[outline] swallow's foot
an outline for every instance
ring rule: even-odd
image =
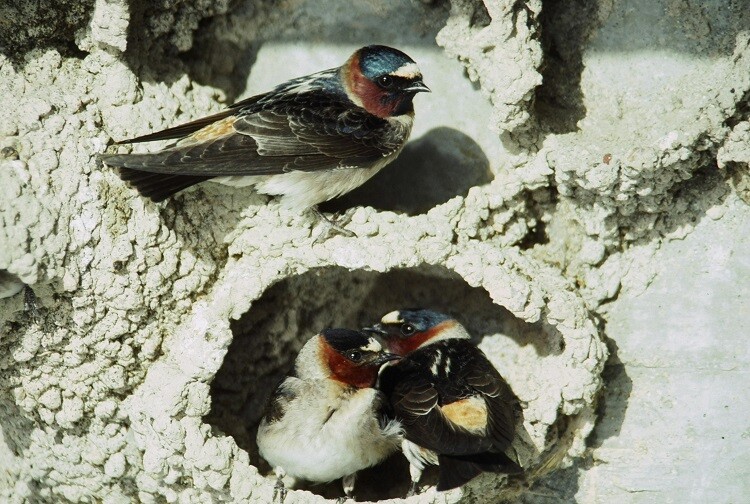
[[[273,502],[277,502],[282,503],[285,501],[287,494],[287,490],[282,479],[282,476],[278,476],[276,482],[274,486],[273,498]]]
[[[348,223],[351,218],[351,214],[345,214],[340,220],[336,214],[331,218],[328,217],[318,210],[316,206],[311,209],[317,217],[326,224],[326,228],[315,239],[314,243],[319,243],[337,234],[339,234],[349,238],[358,236],[354,232],[347,230],[343,226]]]
[[[342,477],[342,486],[346,497],[339,498],[342,499],[340,503],[344,502],[347,499],[352,497],[356,478],[356,473]]]
[[[410,488],[406,496],[406,497],[410,497],[418,494],[419,493],[418,488],[418,482],[416,481],[412,481],[411,484]]]

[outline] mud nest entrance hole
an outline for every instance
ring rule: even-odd
[[[398,269],[383,273],[349,270],[339,267],[318,268],[280,281],[269,287],[242,317],[231,324],[234,339],[211,387],[212,408],[205,420],[222,434],[232,436],[240,448],[248,451],[252,463],[265,473],[272,469],[259,457],[255,440],[258,425],[270,394],[292,367],[297,353],[307,339],[327,327],[359,328],[376,322],[385,313],[400,308],[429,307],[455,315],[467,328],[479,344],[485,335],[501,335],[512,339],[517,346],[536,345],[538,353],[544,354],[554,345],[537,325],[524,322],[493,302],[484,289],[471,287],[457,274],[445,268],[436,266],[424,266],[413,269]],[[402,454],[397,453],[383,463],[359,473],[355,490],[356,500],[373,500],[402,497],[407,493],[409,483],[408,465]],[[340,481],[329,484],[301,487],[328,498],[342,496]],[[435,472],[423,475],[422,484],[434,484]]]

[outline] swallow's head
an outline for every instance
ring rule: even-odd
[[[362,48],[355,52],[342,67],[342,80],[348,96],[355,104],[364,108],[369,112],[382,118],[401,115],[413,112],[412,98],[419,92],[430,92],[429,88],[422,82],[422,74],[414,61],[404,53],[394,48],[378,45],[370,45]]]
[[[387,362],[399,358],[399,356],[385,352],[380,344],[376,339],[361,332],[347,329],[326,329],[308,342],[298,356],[296,367],[299,378],[328,379],[333,379],[346,385],[358,388],[365,388],[374,386],[381,366]]]
[[[379,334],[386,342],[389,351],[401,356],[405,355],[421,347],[446,339],[469,339],[470,336],[464,327],[455,319],[448,315],[428,309],[407,309],[394,311],[384,315],[378,324],[363,331]]]

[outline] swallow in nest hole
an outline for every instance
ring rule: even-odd
[[[473,344],[466,329],[452,316],[426,309],[394,311],[383,316],[379,323],[362,331],[379,334],[389,351],[403,357],[399,360],[384,367],[380,375],[379,388],[388,398],[394,418],[401,422],[404,430],[403,452],[410,464],[411,487],[409,495],[416,493],[418,483],[426,466],[439,465],[438,491],[449,490],[461,486],[483,472],[518,474],[523,472],[514,445],[517,429],[522,420],[522,410],[510,387],[482,351]]]
[[[296,358],[293,372],[282,381],[272,395],[258,429],[257,440],[260,455],[273,467],[278,478],[274,499],[280,494],[283,502],[287,486],[294,486],[299,479],[315,483],[329,482],[341,478],[345,494],[351,496],[357,471],[373,466],[398,450],[403,438],[400,424],[386,412],[387,402],[385,396],[374,388],[380,366],[399,357],[385,351],[376,339],[361,332],[347,329],[327,329],[307,341]]]

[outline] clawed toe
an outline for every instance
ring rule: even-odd
[[[331,219],[322,213],[317,208],[313,208],[312,211],[318,218],[326,224],[326,228],[318,235],[314,241],[314,243],[318,243],[327,239],[337,234],[350,238],[358,236],[355,233],[343,227],[346,224],[350,221],[352,215],[345,214],[340,220],[335,214]]]
[[[287,494],[287,490],[285,486],[281,477],[278,477],[275,485],[274,486],[273,498],[273,502],[277,502],[282,503],[285,501]]]
[[[406,496],[406,497],[410,497],[418,494],[419,493],[418,488],[418,484],[416,481],[412,481],[410,487],[410,488]]]

